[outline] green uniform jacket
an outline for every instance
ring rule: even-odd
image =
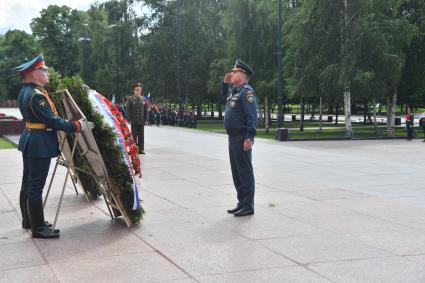
[[[24,84],[20,92],[18,99],[18,105],[24,122],[39,123],[45,124],[48,129],[30,129],[26,128],[21,135],[18,148],[23,154],[23,156],[31,158],[52,158],[59,155],[59,151],[57,131],[74,132],[77,130],[77,125],[74,123],[63,119],[59,117],[53,112],[47,99],[43,92],[43,88],[34,84]]]
[[[140,96],[132,95],[127,99],[126,106],[126,116],[127,121],[131,122],[132,125],[144,125],[144,124],[147,119],[147,112],[146,99],[144,96]]]

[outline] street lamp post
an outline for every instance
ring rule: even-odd
[[[282,51],[281,36],[282,30],[281,32],[282,18],[282,0],[278,0],[278,15],[277,38],[277,53],[278,75],[277,80],[278,102],[278,128],[282,128],[284,125],[283,101],[282,80]]]
[[[78,39],[79,42],[82,42],[83,46],[82,50],[83,56],[83,76],[83,81],[84,79],[86,84],[87,82],[87,68],[86,64],[87,56],[86,52],[88,42],[92,41],[91,40],[89,37],[85,36]]]
[[[176,39],[177,66],[176,75],[176,81],[178,98],[179,102],[178,123],[179,127],[184,125],[183,114],[183,99],[181,91],[181,72],[182,68],[181,63],[181,37],[180,16],[180,10],[181,0],[167,0],[167,2],[176,2],[176,28],[177,32]]]
[[[115,30],[115,42],[116,60],[116,95],[117,95],[116,99],[120,100],[120,83],[119,74],[119,70],[118,47],[118,33],[116,28],[118,25],[116,24],[112,24],[107,27]]]

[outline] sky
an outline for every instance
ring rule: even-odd
[[[41,10],[48,7],[50,5],[66,5],[72,8],[82,10],[87,10],[92,2],[97,2],[101,3],[106,0],[33,0],[0,0],[0,34],[5,34],[10,29],[16,29],[23,30],[31,34],[30,23],[32,18],[38,17]]]

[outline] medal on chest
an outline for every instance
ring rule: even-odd
[[[235,93],[231,98],[230,104],[231,108],[235,108],[236,106],[236,102],[238,99],[240,95],[240,93]]]

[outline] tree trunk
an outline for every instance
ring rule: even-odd
[[[377,133],[377,122],[376,107],[376,102],[374,98],[373,103],[373,120],[375,133]]]
[[[344,92],[344,103],[345,123],[345,137],[351,138],[352,137],[352,133],[351,114],[351,100],[350,89],[348,85],[347,84],[346,89]]]
[[[196,106],[198,107],[197,110],[197,119],[202,119],[202,95],[200,92],[199,97],[199,104]]]
[[[390,97],[388,94],[386,97],[386,106],[387,112],[386,110],[387,120],[387,130],[390,136],[390,110],[391,106]]]
[[[319,116],[320,114],[319,119],[319,131],[321,134],[322,130],[322,124],[323,120],[322,122],[323,109],[322,100],[322,96],[320,96],[319,112],[320,113]]]
[[[301,107],[300,112],[301,112],[300,123],[300,131],[303,132],[304,128],[304,121],[305,109],[304,100],[302,97],[300,100],[300,109]]]
[[[314,120],[315,118],[315,104],[312,104],[311,107],[311,120]]]
[[[220,102],[218,105],[219,119],[222,120],[223,118],[223,114],[222,105]]]
[[[364,105],[364,120],[363,124],[366,125],[367,121],[368,106],[368,105],[366,102]]]
[[[259,121],[260,126],[264,126],[265,125],[264,123],[263,110],[261,105],[258,105],[258,109]]]
[[[336,104],[335,111],[336,118],[335,119],[335,124],[338,124],[339,112],[339,106],[340,105]]]
[[[270,125],[270,120],[269,105],[268,96],[266,95],[264,99],[265,115],[265,130],[267,134],[269,133]]]
[[[391,110],[391,122],[394,130],[395,126],[395,116],[397,112],[397,86],[394,86],[393,100],[393,104]]]
[[[212,103],[211,106],[211,118],[214,118],[214,103]]]
[[[269,102],[268,105],[269,103],[268,110],[268,120],[269,126],[270,128],[273,126],[272,117],[271,119],[272,113],[272,109],[271,111],[272,105],[271,106]]]
[[[390,108],[386,108],[388,109],[386,110],[390,109],[389,112],[389,117],[390,121],[386,123],[389,125],[388,130],[388,136],[393,137],[394,137],[395,125],[395,117],[397,106],[397,87],[394,87],[394,92],[392,96],[392,98],[388,97],[388,101],[390,102]]]
[[[351,98],[350,83],[346,73],[344,76],[344,102],[345,124],[345,137],[352,138],[351,110]],[[344,72],[347,73],[348,64],[347,60],[348,60],[347,52],[347,48],[349,44],[348,20],[348,0],[344,0],[344,27],[345,33],[341,29],[342,42],[341,49],[343,64],[345,68]]]
[[[202,119],[202,109],[201,104],[200,102],[197,106],[197,119],[199,119],[197,120]]]

